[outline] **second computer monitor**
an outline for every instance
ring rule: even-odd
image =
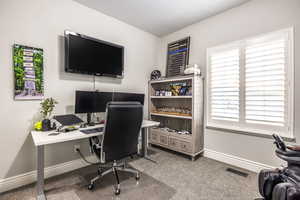
[[[112,93],[110,92],[105,92],[85,91],[76,91],[75,100],[75,113],[90,113],[105,112],[106,110],[106,103],[112,101]]]
[[[90,113],[95,112],[94,98],[95,92],[87,91],[76,91],[75,94],[75,113]]]
[[[104,112],[106,111],[106,107],[107,103],[113,101],[113,94],[110,92],[96,92],[95,101],[95,107],[99,110],[101,110],[97,112]]]
[[[141,93],[126,93],[116,92],[114,93],[113,94],[113,101],[135,101],[140,102],[143,106],[144,104],[144,97],[145,95]]]

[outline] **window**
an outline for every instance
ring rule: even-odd
[[[292,122],[293,124],[293,29],[287,29],[254,38],[231,43],[231,44],[211,48],[207,50],[207,125],[213,127],[266,134],[278,133],[285,137],[293,137]]]

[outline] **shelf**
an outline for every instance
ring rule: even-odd
[[[193,97],[191,96],[150,96],[151,99],[166,99],[173,98],[178,99],[179,98],[186,99],[190,99]]]
[[[168,114],[154,113],[153,112],[149,114],[152,114],[150,115],[159,116],[166,117],[175,118],[188,119],[192,119],[192,116],[186,116],[176,115]]]
[[[159,83],[170,82],[182,81],[187,80],[192,80],[194,76],[195,75],[187,75],[185,76],[181,76],[168,78],[164,78],[157,80],[151,80],[150,83],[151,84]]]

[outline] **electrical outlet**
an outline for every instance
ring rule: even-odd
[[[77,153],[77,149],[78,151],[80,149],[80,145],[78,144],[77,144],[75,145],[74,146],[74,152]]]

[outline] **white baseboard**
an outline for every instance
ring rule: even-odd
[[[36,181],[36,174],[37,174],[36,170],[30,172],[15,176],[7,178],[0,180],[0,193],[14,189],[34,182]],[[45,174],[45,178],[47,178],[59,175],[68,172],[84,167],[89,165],[81,159],[76,159],[78,160],[73,160],[68,162],[62,163],[56,165],[50,166],[45,168],[44,172]],[[94,156],[90,156],[86,158],[94,162],[96,160]]]
[[[257,173],[261,171],[259,170],[266,169],[270,169],[277,168],[275,167],[260,163],[249,160],[235,156],[223,153],[208,149],[205,149],[204,152],[204,157],[206,157],[212,159],[228,164],[241,168]]]

